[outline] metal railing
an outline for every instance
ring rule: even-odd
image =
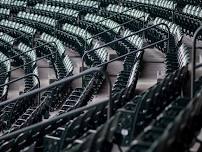
[[[57,54],[58,53],[57,50],[41,57],[36,59],[36,60],[31,61],[27,63],[17,67],[11,70],[1,73],[0,72],[0,76],[6,74],[10,72],[12,72],[23,67],[32,63],[36,63],[35,62],[45,58],[54,55],[52,54]],[[33,48],[25,52],[21,53],[22,54],[32,51],[43,46],[47,46],[45,45],[53,43],[55,44],[55,42],[49,42],[45,43],[39,46]],[[18,55],[16,55],[1,62],[2,63],[7,61],[13,58],[14,57],[16,57],[20,55],[19,53]]]
[[[110,118],[112,109],[111,105],[112,100],[111,99],[111,94],[107,100],[95,104],[91,104],[84,107],[79,108],[66,113],[61,114],[46,121],[40,122],[29,126],[18,130],[8,134],[0,137],[0,141],[11,138],[21,133],[26,132],[32,130],[36,130],[48,125],[52,124],[62,119],[66,119],[70,117],[79,113],[81,113],[86,110],[90,109],[94,107],[103,104],[107,104],[108,102],[108,113],[107,111],[108,118]],[[81,77],[84,75],[96,72],[104,72],[105,75],[108,81],[109,87],[110,87],[109,90],[111,90],[111,82],[106,71],[102,71],[102,68],[91,68],[91,69],[84,71],[81,73],[77,75],[76,75],[61,79],[61,80],[54,82],[48,86],[46,87],[36,89],[21,95],[14,99],[10,99],[1,103],[0,102],[0,107],[7,105],[16,101],[33,95],[51,88],[56,87],[62,84],[69,82],[73,80]]]
[[[16,101],[16,100],[23,99],[23,98],[28,97],[37,93],[40,92],[47,90],[54,87],[58,86],[67,82],[69,82],[75,79],[79,78],[84,75],[95,72],[103,72],[102,69],[103,68],[92,68],[90,69],[85,71],[77,75],[72,76],[64,78],[55,82],[54,82],[48,86],[43,88],[39,88],[26,93],[14,99],[10,99],[6,101],[0,103],[0,107],[1,107]],[[112,84],[109,84],[109,88],[111,85]],[[108,74],[106,77],[108,78]]]
[[[21,32],[23,31],[18,31],[20,29],[26,27],[26,25],[24,25],[16,29],[12,29],[12,31],[17,31],[21,33],[23,33],[21,35],[15,38],[13,38],[15,39],[8,42],[6,42],[6,43],[10,44],[8,43],[14,42],[19,39],[25,37],[23,36],[27,36],[30,34],[26,33]],[[33,46],[33,42],[35,33],[33,33],[34,34],[31,34],[32,40],[32,44]],[[8,36],[8,34],[13,32],[10,31],[6,33],[5,31],[3,35],[0,35],[1,36],[3,36],[7,34]],[[3,26],[2,27],[7,29],[10,30],[10,28],[8,27],[3,27],[5,26],[0,25],[0,27]],[[0,46],[7,45],[5,44],[0,44]]]
[[[162,25],[166,27],[168,33],[167,38],[164,39],[157,42],[151,44],[140,49],[132,51],[123,55],[108,61],[95,66],[96,67],[102,67],[107,65],[108,64],[118,60],[123,59],[123,58],[132,54],[134,54],[138,52],[142,51],[148,48],[153,47],[158,44],[161,43],[165,42],[167,41],[169,45],[170,42],[170,31],[168,25],[164,23],[160,23],[146,28],[144,29],[139,30],[141,31],[134,32],[134,33],[129,35],[115,40],[105,44],[101,46],[90,50],[85,52],[83,56],[82,57],[82,71],[84,68],[84,59],[85,55],[86,55],[91,52],[93,52],[107,46],[119,41],[123,40],[134,35],[138,33],[143,32],[152,28],[154,28],[158,26]],[[134,60],[134,63],[136,63],[139,59],[140,56],[138,57]],[[169,46],[168,44],[167,47],[167,51],[169,51]],[[112,105],[111,105],[112,107],[114,106]],[[112,102],[111,104],[113,104]]]
[[[43,59],[54,54],[57,54],[57,50],[47,55],[45,55],[41,57],[36,59],[36,60],[29,62],[11,70],[1,73],[0,72],[0,76],[16,70],[21,68],[25,66],[35,62],[39,60]],[[26,75],[21,77],[8,82],[1,85],[0,86],[0,87],[5,86],[18,81],[27,77],[32,76],[36,77],[36,78],[38,82],[38,86],[40,89],[40,81],[39,77],[35,74],[34,73],[30,73]],[[36,47],[24,52],[17,55],[13,56],[12,57],[5,60],[1,62],[0,63],[1,64],[9,60],[19,56],[26,53],[34,50],[43,46],[45,46],[49,44],[55,44],[56,46],[55,42],[49,42],[47,43],[46,43]],[[38,95],[38,102],[40,102],[40,92]]]
[[[137,19],[133,19],[129,21],[118,25],[118,26],[115,27],[104,31],[92,36],[92,37],[86,39],[86,41],[92,38],[94,38],[98,36],[103,34],[104,33],[108,32],[118,27],[122,27],[121,26],[129,23]],[[92,50],[88,50],[90,51],[84,51],[84,53],[82,57],[82,68],[80,69],[84,70],[84,57],[89,53],[94,51]],[[138,18],[139,19],[145,16],[140,16],[142,17]]]
[[[170,41],[170,31],[168,25],[164,23],[160,23],[155,25],[154,25],[140,30],[129,35],[121,38],[117,39],[105,44],[100,46],[100,47],[95,48],[85,52],[83,56],[82,57],[82,65],[84,65],[84,59],[85,55],[86,55],[91,52],[93,52],[97,50],[112,44],[116,42],[120,41],[137,34],[145,31],[156,27],[162,25],[166,27],[168,33],[168,37],[164,39],[157,42],[151,44],[147,46],[137,50],[129,52],[129,53],[123,55],[109,61],[102,63],[101,64],[96,66],[97,67],[103,66],[107,64],[118,60],[131,54],[133,54],[143,50],[147,48],[155,46],[155,45],[163,42],[168,41],[168,43],[169,45]],[[167,46],[167,51],[169,51],[169,46],[168,44]],[[82,68],[84,68],[83,66]]]
[[[93,104],[88,105],[84,107],[78,108],[74,110],[67,112],[57,116],[57,117],[50,118],[49,120],[37,123],[24,128],[20,129],[16,131],[14,131],[8,134],[6,134],[2,136],[0,136],[0,141],[2,141],[10,139],[15,137],[23,133],[29,132],[33,130],[35,131],[40,130],[40,129],[52,124],[56,123],[58,120],[69,119],[73,116],[77,116],[75,115],[80,114],[84,111],[89,110],[95,107],[103,105],[108,103],[108,100],[107,99],[105,100],[104,101]]]
[[[87,31],[90,27],[91,26],[96,25],[94,26],[98,25],[98,24],[110,19],[119,15],[124,14],[122,13],[127,12],[136,8],[140,6],[142,6],[142,4],[140,4],[138,5],[123,11],[115,14],[106,18],[104,18],[104,19],[99,21],[95,23],[93,23],[87,22],[91,25],[88,25],[85,29],[86,32],[85,33],[86,40],[85,43],[85,51],[87,48],[87,40],[91,39],[92,38],[94,37],[87,38]],[[136,20],[138,19],[133,19]],[[141,16],[140,18],[142,18]],[[110,29],[109,31],[111,31]]]
[[[23,98],[28,97],[46,90],[60,85],[64,83],[68,82],[83,76],[84,75],[95,72],[103,72],[101,67],[122,58],[131,54],[138,53],[136,52],[142,51],[147,48],[154,46],[159,43],[162,43],[166,41],[169,43],[170,35],[169,27],[166,24],[163,23],[148,27],[139,31],[135,32],[132,34],[110,42],[103,45],[97,48],[89,50],[86,54],[104,47],[116,42],[120,41],[136,34],[142,32],[160,25],[165,25],[168,30],[168,37],[165,39],[154,43],[140,49],[132,51],[119,57],[109,61],[100,64],[95,67],[93,67],[80,73],[80,74],[61,79],[61,80],[55,82],[46,87],[36,89],[21,95],[18,97],[14,99],[10,99],[1,103],[0,102],[0,107],[7,105]],[[107,71],[103,71],[109,84],[109,99],[95,104],[88,105],[60,115],[56,117],[50,119],[44,122],[40,122],[21,129],[0,137],[0,140],[4,140],[9,139],[24,132],[27,132],[34,129],[39,129],[56,122],[59,120],[69,118],[74,115],[80,113],[81,113],[86,110],[93,108],[93,107],[108,103],[109,104],[108,109],[108,119],[111,115],[111,112],[113,108],[113,106],[111,98],[111,90],[112,84],[107,73]],[[169,50],[169,45],[168,46],[168,52]]]
[[[35,130],[42,128],[46,126],[54,123],[58,121],[58,120],[65,119],[69,118],[74,115],[80,113],[84,111],[92,108],[96,106],[98,106],[102,104],[108,103],[108,119],[111,115],[111,114],[113,107],[113,103],[111,99],[111,87],[112,85],[110,80],[108,76],[106,71],[102,71],[102,66],[114,61],[115,60],[117,60],[117,58],[109,61],[101,64],[96,67],[91,67],[93,68],[84,71],[77,75],[72,76],[65,78],[62,79],[53,83],[46,87],[36,89],[21,95],[18,97],[14,99],[10,99],[1,103],[0,102],[0,107],[14,102],[17,100],[24,99],[22,98],[28,97],[43,91],[60,85],[73,80],[81,77],[84,75],[95,72],[104,72],[105,75],[109,84],[109,99],[95,104],[85,106],[66,113],[60,115],[56,117],[50,119],[44,122],[40,122],[29,126],[18,130],[6,135],[1,136],[0,139],[0,140],[4,140],[9,139],[24,132],[27,132],[31,130]],[[152,44],[148,46],[138,50],[135,50],[124,55],[119,57],[118,58],[121,58],[126,56],[143,50],[149,47],[154,46],[159,43],[166,42],[164,41],[169,41],[169,35],[170,37],[169,30],[169,29],[167,25],[162,23],[163,24],[158,24],[154,26],[149,27],[140,31],[140,32],[144,30],[144,31],[150,28],[161,25],[165,25],[168,29],[168,38],[165,39]],[[95,48],[97,49],[101,49],[100,48],[116,42],[126,38],[132,36],[133,34],[126,37],[116,40],[113,41],[104,45],[99,48]],[[94,51],[95,49],[91,50],[89,51]]]
[[[38,88],[40,88],[40,81],[39,77],[35,74],[34,73],[30,73],[21,77],[10,81],[6,83],[0,85],[0,88],[6,86],[7,86],[20,80],[28,77],[32,76],[36,78],[38,82]],[[40,91],[38,94],[38,102],[40,102]]]
[[[33,51],[38,48],[39,48],[48,44],[52,44],[51,43],[55,45],[55,47],[56,45],[57,47],[56,42],[48,42],[43,44],[33,48],[26,51],[13,56],[5,60],[0,62],[0,64],[1,64],[11,59],[13,59],[27,53]]]

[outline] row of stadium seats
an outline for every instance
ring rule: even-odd
[[[32,28],[32,27],[21,24],[20,23],[8,20],[2,20],[0,21],[0,25],[2,28],[0,30],[2,31],[0,32],[5,32],[14,37],[22,37],[17,40],[21,41],[20,40],[29,45],[31,45],[32,40],[36,33],[36,29]]]
[[[88,0],[81,1],[79,0],[72,0],[68,1],[58,0],[48,0],[47,4],[58,6],[62,7],[80,10],[82,9],[85,12],[85,9],[88,9],[90,12],[94,12],[98,10],[99,6],[99,2]],[[84,9],[82,8],[86,8]]]
[[[21,10],[25,10],[27,6],[27,2],[25,1],[10,0],[3,0],[0,2],[1,6],[1,7],[9,9],[13,12],[17,12]]]
[[[8,9],[0,8],[0,18],[3,19],[8,18],[10,14],[10,9]]]
[[[61,18],[65,16],[69,16],[73,17],[78,18],[79,14],[79,11],[78,11],[71,9],[55,6],[43,4],[39,4],[39,3],[35,5],[31,11],[31,12],[39,14],[40,13],[41,15],[45,15],[55,18]]]
[[[55,20],[51,18],[35,14],[28,13],[24,12],[19,12],[17,16],[17,19],[18,21],[24,23],[22,24],[27,24],[34,27],[35,28],[37,28],[41,30],[41,31],[45,31],[44,30],[48,32],[49,33],[50,33],[53,31],[49,28],[52,27],[56,27],[57,25],[57,24],[56,20]]]

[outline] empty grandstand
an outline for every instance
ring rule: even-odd
[[[202,23],[202,0],[196,0],[0,0],[0,152],[202,152]]]

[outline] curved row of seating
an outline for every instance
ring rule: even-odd
[[[8,9],[0,8],[0,19],[4,19],[9,17],[10,13],[10,9]]]
[[[113,94],[116,94],[121,91],[125,88],[129,88],[128,89],[125,94],[130,96],[130,94],[135,86],[136,88],[136,83],[138,79],[139,74],[138,72],[140,69],[141,64],[140,66],[142,60],[143,54],[142,52],[137,52],[139,53],[132,54],[124,58],[123,69],[117,76],[117,78],[113,86],[112,91]],[[137,35],[133,35],[133,36],[126,38],[126,41],[131,44],[130,48],[132,48],[128,51],[132,50],[132,51],[140,49],[143,47],[143,39]],[[124,37],[131,35],[132,35],[132,32],[129,30],[125,30],[122,35]]]
[[[202,4],[200,0],[172,0],[182,5],[190,4],[193,5],[198,5],[202,6]]]
[[[12,12],[17,12],[21,10],[25,10],[27,6],[27,1],[23,1],[11,0],[3,0],[0,2],[1,6],[1,7],[10,9]]]
[[[16,39],[11,36],[5,33],[1,32],[0,33],[0,40],[7,43],[11,45],[13,45],[15,41],[15,40]]]
[[[97,10],[99,7],[99,2],[88,0],[80,1],[82,0],[70,0],[66,1],[60,0],[48,0],[48,2],[46,3],[53,5],[58,6],[71,8],[79,10],[84,8],[89,9],[89,11],[93,12]],[[82,10],[85,11],[85,10],[86,9]]]
[[[37,56],[36,55],[36,51],[31,49],[30,47],[22,43],[20,43],[17,47],[17,51],[19,51],[19,53],[25,53],[24,56],[24,65],[25,75],[31,73],[33,73],[37,75],[38,77],[38,71],[36,63]],[[25,79],[25,92],[36,87],[37,87],[39,82],[34,77],[30,79],[30,77],[26,78]],[[31,50],[33,51],[28,51]],[[33,63],[30,63],[31,62]],[[37,85],[34,85],[35,84]]]
[[[120,25],[113,21],[109,19],[108,20],[104,20],[104,18],[100,16],[98,16],[91,14],[87,14],[84,19],[84,20],[92,22],[95,24],[100,24],[108,28],[109,29],[113,29],[113,30],[117,35],[119,32],[121,27],[120,26]]]
[[[173,22],[181,26],[182,27],[184,32],[189,35],[193,35],[194,32],[201,24],[200,25],[201,21],[201,2],[195,3],[196,2],[187,4],[189,2],[185,2],[184,4],[178,1],[166,0],[162,1],[164,2],[159,2],[159,0],[147,1],[131,0],[127,0],[129,1],[123,2],[123,6],[124,5],[132,7],[134,3],[135,4],[138,3],[142,4],[136,8],[146,12],[151,14],[153,17],[157,17],[157,16]],[[178,3],[180,3],[182,7],[183,8],[178,8],[177,2]],[[163,6],[159,6],[157,5],[158,3]]]
[[[19,42],[22,41],[26,44],[29,45],[33,45],[31,44],[33,39],[36,34],[36,29],[33,28],[29,26],[19,23],[15,21],[5,20],[4,19],[0,21],[0,25],[1,27],[0,31],[3,32],[10,33],[8,34],[16,38],[18,37],[17,41]]]
[[[0,41],[2,42],[1,44],[2,52],[6,54],[9,57],[15,56],[12,60],[11,60],[14,66],[22,66],[22,70],[23,68],[26,74],[24,75],[34,73],[32,74],[36,75],[34,76],[31,75],[29,77],[25,77],[25,87],[24,92],[26,92],[37,87],[39,87],[39,83],[37,78],[35,76],[37,76],[38,78],[38,69],[36,65],[36,52],[26,45],[24,43],[20,42],[20,43],[13,37],[5,33],[1,32]],[[24,112],[22,111],[27,109],[26,108],[35,103],[34,102],[34,101],[29,99],[28,102],[25,98],[25,100],[20,100],[15,102],[17,103],[8,105],[2,110],[1,117],[1,122],[4,123],[0,125],[2,125],[1,130],[6,128],[10,126],[12,122],[13,122]],[[23,53],[22,55],[18,56],[17,56],[19,53]],[[23,106],[24,108],[20,107]]]
[[[156,16],[165,17],[165,19],[170,19],[172,16],[172,12],[176,9],[177,3],[174,2],[169,0],[153,0],[147,1],[131,0],[127,0],[126,3],[122,2],[127,5],[128,4],[132,5],[136,3],[139,3],[140,7],[139,7],[140,9],[145,11],[155,17]]]
[[[45,26],[43,25],[48,26],[55,27],[56,25],[56,20],[55,20],[51,18],[35,14],[23,12],[19,12],[17,15],[17,17],[22,19],[36,22],[39,24],[39,23],[44,24],[40,26]]]
[[[65,16],[69,16],[73,17],[78,18],[79,14],[79,11],[71,9],[61,7],[52,5],[42,4],[37,3],[33,8],[31,11],[34,11],[32,12],[39,14],[37,13],[41,13],[43,15],[47,15],[52,17],[56,17],[56,18],[60,17],[60,15],[64,17]]]
[[[0,25],[4,27],[9,28],[11,31],[11,29],[18,30],[27,34],[28,35],[34,35],[36,31],[37,30],[33,28],[19,23],[8,20],[1,20]]]
[[[91,45],[92,41],[93,41],[92,36],[90,33],[81,28],[80,27],[69,24],[68,25],[67,23],[63,25],[62,30],[64,30],[64,31],[69,33],[80,37],[86,41],[88,45]]]

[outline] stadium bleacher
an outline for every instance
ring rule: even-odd
[[[0,152],[128,152],[202,152],[202,78],[200,69],[202,60],[202,1],[198,0],[0,0]]]

